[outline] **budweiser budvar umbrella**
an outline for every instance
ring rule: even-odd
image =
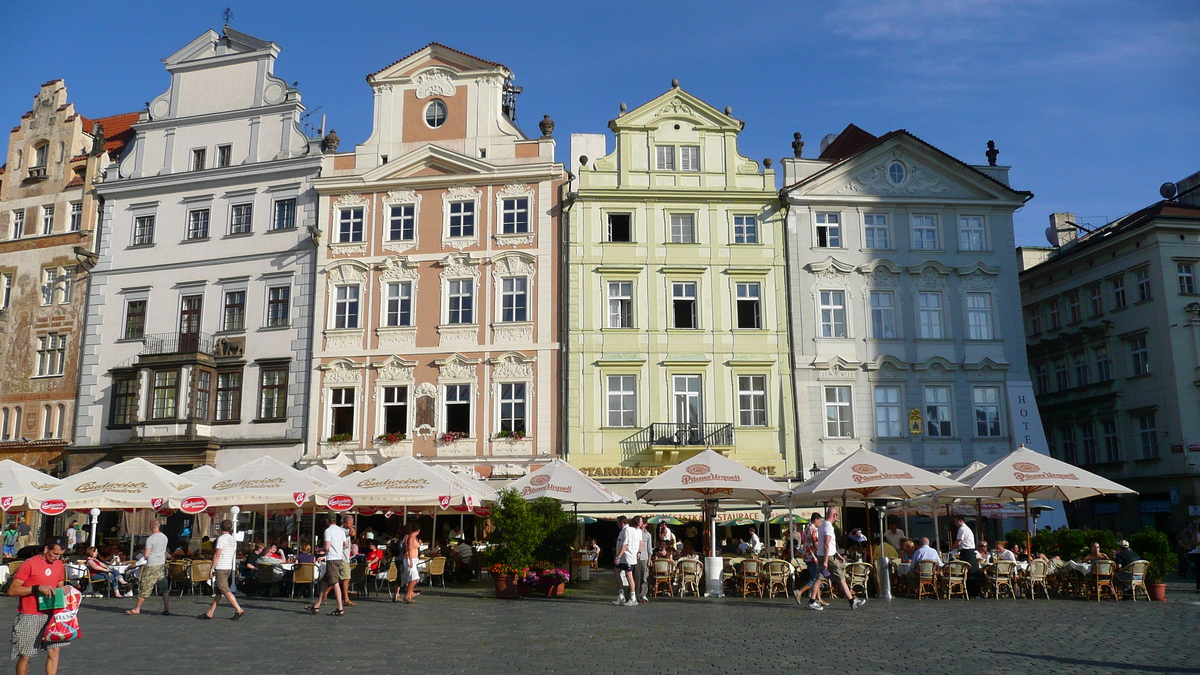
[[[300,508],[321,485],[317,480],[269,456],[264,456],[229,471],[200,482],[171,496],[169,505],[190,514],[200,513],[210,507],[251,506],[261,506],[287,508]]]
[[[180,477],[187,479],[193,483],[198,483],[220,475],[222,472],[211,465],[202,465],[198,467],[182,473]]]
[[[55,516],[67,510],[142,508],[160,510],[171,495],[192,485],[191,481],[141,458],[136,458],[96,471],[89,471],[69,478],[57,487],[42,494],[38,502],[39,509],[44,515]]]
[[[331,485],[339,482],[341,478],[324,467],[315,464],[300,471],[314,478],[326,485]]]
[[[40,502],[41,495],[61,485],[62,481],[12,460],[0,460],[0,511],[7,511]]]
[[[610,490],[562,460],[556,458],[540,468],[506,486],[517,491],[524,499],[531,500],[545,496],[564,502],[577,504],[608,503],[627,503],[631,501]]]

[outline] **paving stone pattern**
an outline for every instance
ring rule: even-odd
[[[393,604],[383,593],[348,610],[344,617],[309,616],[302,600],[250,598],[243,603],[248,612],[238,623],[225,620],[232,612],[223,602],[212,622],[194,618],[207,607],[204,598],[172,598],[173,616],[163,617],[158,599],[149,600],[144,616],[125,616],[132,600],[85,598],[80,618],[83,637],[63,652],[61,673],[203,670],[219,673],[377,673],[595,673],[649,671],[657,675],[723,673],[1009,673],[1197,673],[1200,669],[1193,646],[1200,617],[1200,597],[1189,584],[1171,584],[1168,603],[1067,600],[872,601],[854,612],[838,601],[821,613],[801,608],[793,600],[661,598],[637,607],[613,607],[614,583],[605,573],[555,599],[495,600],[489,581],[425,590],[416,605]]]

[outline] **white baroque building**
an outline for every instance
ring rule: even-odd
[[[1033,405],[1023,337],[1011,214],[1033,196],[1008,186],[1008,166],[970,166],[900,129],[877,137],[850,124],[841,134],[825,139],[818,159],[790,158],[784,160],[787,243],[798,428],[803,465],[823,469],[862,447],[934,470],[957,468],[976,460],[989,463],[1022,443],[1045,453],[1039,424],[1011,423],[1012,408]]]
[[[97,265],[91,270],[75,441],[70,460],[72,473],[101,460],[117,461],[137,456],[177,469],[209,463],[226,469],[267,453],[289,462],[300,458],[305,438],[314,252],[309,229],[316,227],[316,197],[311,184],[321,165],[320,151],[300,130],[301,94],[272,72],[280,46],[226,28],[221,34],[209,30],[163,61],[171,79],[169,89],[152,101],[134,126],[136,137],[97,189],[104,201]]]

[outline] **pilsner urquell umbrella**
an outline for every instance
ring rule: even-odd
[[[510,483],[507,487],[516,490],[525,500],[532,500],[543,496],[555,499],[561,502],[574,504],[575,512],[578,517],[578,503],[592,504],[627,503],[631,501],[609,489],[561,459],[555,458],[545,465],[521,478]],[[581,537],[586,528],[582,528]]]

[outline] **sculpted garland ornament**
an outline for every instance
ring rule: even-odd
[[[415,79],[416,87],[416,98],[421,99],[434,96],[452,97],[456,92],[450,72],[442,69],[432,69],[417,75]]]

